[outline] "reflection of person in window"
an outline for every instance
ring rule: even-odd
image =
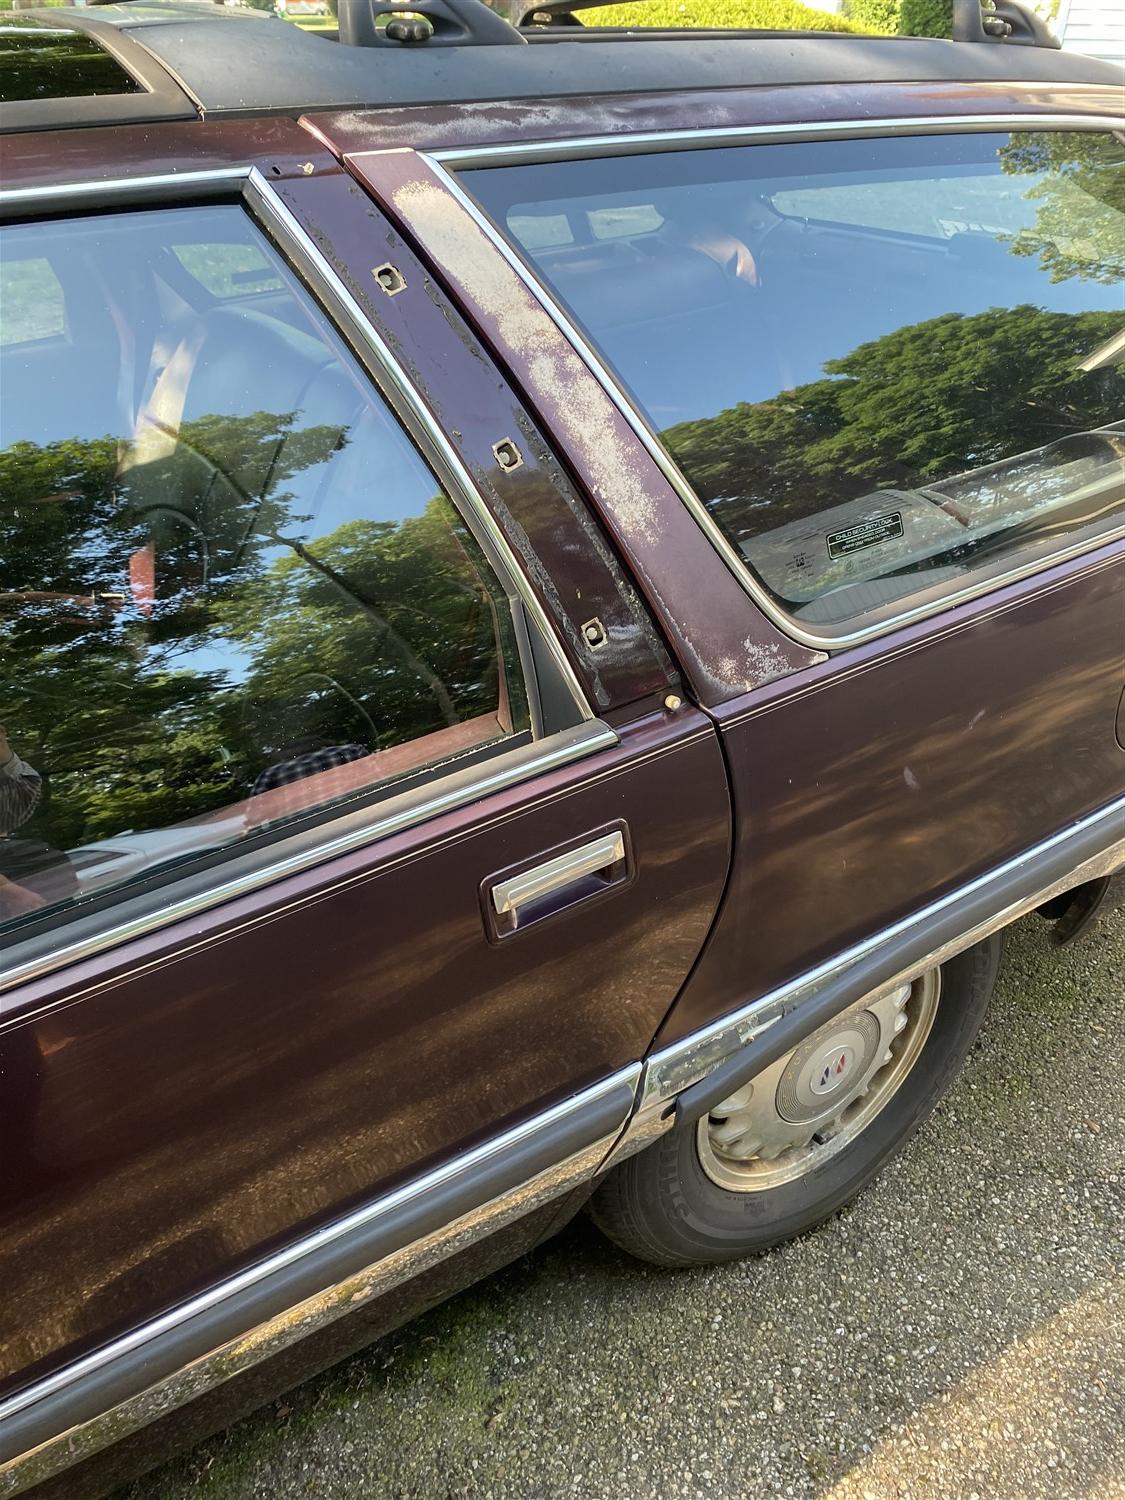
[[[295,816],[318,804],[344,792],[355,790],[355,783],[328,774],[343,767],[368,759],[370,753],[365,746],[355,743],[335,745],[311,736],[292,741],[281,749],[278,759],[259,774],[251,790],[247,816],[247,827],[259,827],[282,818]]]
[[[0,724],[0,837],[11,834],[31,817],[40,799],[42,787],[40,775],[11,749],[5,725]]]
[[[24,875],[60,862],[58,856],[45,860],[46,846],[11,839],[11,835],[32,817],[39,803],[42,792],[42,782],[38,772],[23,760],[11,747],[5,726],[0,723],[0,921],[26,916],[44,906],[48,898],[22,883]],[[60,893],[67,896],[70,892],[64,889]],[[11,878],[18,873],[20,879]]]

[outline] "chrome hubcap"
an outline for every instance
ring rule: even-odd
[[[698,1125],[698,1149],[704,1172],[719,1186],[732,1191],[757,1191],[789,1182],[817,1168],[856,1138],[899,1089],[916,1062],[929,1035],[940,999],[940,969],[935,970],[874,1000],[864,1000],[844,1012],[719,1105]]]

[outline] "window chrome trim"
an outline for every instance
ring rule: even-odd
[[[980,115],[911,117],[614,134],[481,147],[448,148],[421,154],[438,179],[483,232],[571,344],[746,593],[780,631],[804,646],[831,653],[861,644],[1031,576],[1125,536],[1125,523],[984,577],[946,588],[931,598],[865,626],[824,634],[808,628],[780,606],[726,537],[634,401],[533,268],[474,199],[455,173],[485,167],[736,145],[993,130],[1081,130],[1122,132],[1125,121],[1108,116],[1053,114],[984,114]]]
[[[750,140],[759,143],[908,134],[961,133],[1019,125],[1029,129],[1095,129],[1119,132],[1125,128],[1125,119],[1095,114],[1032,114],[991,113],[975,115],[912,116],[719,127],[591,135],[489,145],[439,148],[423,153],[426,160],[461,171],[487,166],[521,165],[540,160],[575,160],[592,156],[623,155],[738,145]]]
[[[249,163],[224,167],[128,177],[99,179],[21,188],[0,189],[0,210],[29,206],[48,211],[55,207],[70,209],[76,200],[97,199],[113,200],[107,207],[132,200],[149,198],[152,194],[163,195],[174,188],[236,187],[247,180],[252,171]]]
[[[120,1406],[25,1453],[0,1461],[0,1493],[6,1493],[5,1474],[20,1474],[23,1464],[61,1441],[62,1451],[52,1469],[36,1474],[34,1483],[161,1415],[347,1312],[350,1307],[408,1279],[424,1267],[416,1264],[435,1241],[448,1241],[447,1256],[500,1227],[498,1220],[517,1218],[537,1205],[529,1191],[548,1178],[551,1188],[538,1201],[548,1201],[595,1172],[626,1123],[641,1077],[641,1064],[635,1061],[588,1088],[464,1152],[340,1218],[336,1219],[200,1294],[0,1401],[0,1426],[9,1419],[282,1270],[462,1178],[551,1130],[625,1088],[625,1105],[613,1130],[579,1152],[385,1259],[407,1263],[389,1285],[378,1285],[383,1260],[278,1314],[140,1394],[148,1396],[146,1415],[133,1423],[117,1421]],[[94,1423],[105,1429],[100,1441],[75,1453],[75,1435]],[[175,1400],[162,1393],[166,1385],[186,1378],[189,1389]],[[297,1314],[311,1304],[320,1304],[321,1316],[309,1320]],[[200,1366],[216,1365],[217,1380],[200,1380]],[[448,1232],[468,1220],[467,1233],[455,1237]]]

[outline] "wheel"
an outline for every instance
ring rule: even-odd
[[[596,1224],[618,1245],[643,1259],[666,1266],[715,1263],[764,1251],[819,1224],[855,1197],[911,1135],[941,1097],[975,1039],[995,984],[1003,946],[999,933],[882,998],[853,1005],[695,1124],[671,1130],[646,1150],[614,1167],[593,1195],[588,1209]]]

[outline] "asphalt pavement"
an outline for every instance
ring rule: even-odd
[[[819,1231],[760,1259],[717,1269],[665,1272],[628,1260],[581,1218],[551,1244],[121,1492],[115,1500],[407,1500],[657,1500],[742,1500],[766,1495],[846,1500],[949,1496],[962,1500],[1104,1500],[1125,1496],[1125,913],[1062,954],[1049,949],[1045,923],[1030,917],[1012,931],[1000,984],[979,1041],[952,1092],[906,1149],[859,1201]]]

